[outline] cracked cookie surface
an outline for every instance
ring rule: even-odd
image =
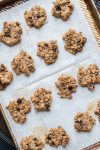
[[[21,74],[21,73],[27,76],[28,76],[33,72],[35,71],[35,67],[34,62],[31,56],[26,52],[22,50],[20,53],[21,54],[19,54],[15,57],[11,63],[12,68],[18,76],[19,75]]]
[[[92,128],[95,123],[95,119],[90,115],[86,112],[84,113],[79,113],[81,112],[77,113],[74,119],[74,129],[75,127],[76,131],[83,132],[90,132]]]
[[[58,58],[58,48],[57,41],[53,40],[52,40],[48,42],[39,42],[38,45],[37,55],[43,59],[44,59],[45,63],[49,65],[50,64],[51,64],[55,63],[57,58]]]
[[[53,3],[52,14],[52,15],[63,20],[63,21],[67,21],[71,14],[72,14],[74,7],[71,3],[70,0],[57,0]]]
[[[80,67],[78,73],[78,81],[80,85],[80,86],[85,87],[86,87],[91,91],[93,91],[95,88],[95,84],[97,84],[95,83],[100,84],[100,77],[99,73],[100,75],[100,70],[96,64],[93,64],[89,65],[89,66],[86,70],[84,67]]]
[[[43,88],[39,88],[35,91],[37,92],[34,92],[31,98],[33,103],[34,103],[34,108],[38,111],[43,111],[48,110],[46,111],[50,110],[51,102],[52,102],[52,98],[51,91]]]
[[[58,95],[60,95],[60,98],[65,98],[72,99],[72,94],[76,92],[77,86],[76,80],[72,77],[65,74],[63,74],[57,79],[59,80],[55,83],[57,88],[58,88],[59,92],[58,91]]]
[[[15,100],[9,103],[9,106],[8,104],[7,108],[9,111],[11,115],[13,120],[18,123],[24,123],[25,122],[27,118],[26,119],[26,114],[30,112],[31,110],[31,102],[23,98],[18,98],[15,102]]]
[[[40,138],[38,136],[38,138],[33,136],[33,135],[26,137],[22,139],[21,144],[22,150],[43,150],[44,145]]]
[[[22,29],[22,28],[19,22],[4,22],[3,27],[4,25],[3,30],[0,34],[0,41],[8,45],[8,46],[12,46],[17,44],[21,41]]]
[[[66,146],[68,144],[69,140],[69,135],[65,133],[67,132],[61,127],[57,127],[59,128],[51,128],[46,132],[46,136],[45,140],[47,144],[49,144],[51,146],[55,146],[56,147],[61,146],[59,145]]]
[[[100,122],[100,101],[98,101],[96,111],[95,109],[95,113],[98,117]]]
[[[77,53],[82,51],[87,39],[83,36],[81,32],[76,32],[75,30],[71,29],[69,29],[65,34],[64,32],[63,39],[65,41],[65,45],[64,46],[67,52],[68,51],[70,53],[76,55],[74,54],[78,54]]]
[[[6,88],[11,82],[13,78],[13,76],[12,72],[8,71],[6,67],[2,64],[0,64],[0,90],[2,90]]]
[[[30,11],[25,11],[24,16],[26,21],[28,25],[28,26],[37,28],[37,29],[42,27],[45,23],[46,22],[46,18],[47,18],[45,9],[38,5],[34,6]]]

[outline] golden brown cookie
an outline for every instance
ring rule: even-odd
[[[100,122],[100,101],[98,101],[96,111],[95,109],[95,113],[98,117]]]
[[[52,15],[63,20],[64,21],[68,20],[68,19],[72,13],[74,8],[75,7],[71,4],[70,0],[57,0],[53,3],[52,14]]]
[[[48,42],[39,42],[38,44],[38,48],[37,55],[43,59],[44,59],[45,63],[49,65],[55,63],[57,58],[58,58],[58,48],[57,41],[53,40],[52,40]]]
[[[3,30],[0,34],[0,41],[10,46],[11,46],[15,45],[21,41],[22,29],[22,28],[19,22],[4,22],[3,26],[4,24]]]
[[[13,76],[12,72],[8,71],[6,67],[2,64],[0,64],[0,90],[2,90],[8,86],[11,82],[13,78]]]
[[[86,42],[86,38],[83,36],[81,32],[76,32],[75,30],[71,29],[69,29],[65,34],[64,32],[63,39],[65,41],[65,45],[64,46],[67,52],[68,51],[70,53],[75,55],[76,54],[79,52],[81,52],[83,50],[83,46],[84,46]]]
[[[37,29],[42,27],[45,23],[46,22],[46,18],[47,18],[45,9],[38,5],[34,6],[30,11],[25,11],[24,16],[26,21],[28,25],[28,26],[37,28]]]

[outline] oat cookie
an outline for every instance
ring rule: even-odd
[[[74,119],[74,129],[75,127],[76,131],[83,132],[90,132],[91,131],[94,124],[95,124],[95,120],[96,119],[92,118],[93,117],[86,112],[82,113],[78,112],[80,113],[77,113]]]
[[[0,41],[10,46],[11,46],[15,45],[21,41],[22,28],[19,22],[4,22],[3,26],[4,24],[3,30],[0,34]]]
[[[35,91],[37,92],[34,92],[31,98],[33,103],[34,103],[34,108],[39,111],[41,111],[50,110],[51,102],[52,102],[52,98],[51,91],[48,90],[43,88],[39,88]]]
[[[22,50],[20,53],[21,54],[19,54],[15,57],[11,63],[12,68],[18,76],[19,75],[21,74],[21,73],[27,76],[28,76],[33,72],[35,71],[35,67],[34,62],[31,56],[26,52]]]
[[[30,112],[31,110],[31,102],[23,98],[18,98],[15,102],[15,100],[9,103],[9,106],[8,104],[7,108],[9,111],[11,115],[13,120],[18,123],[24,123],[25,122],[27,118],[26,119],[26,114]]]
[[[26,137],[22,139],[21,144],[22,150],[43,150],[44,145],[40,138],[35,137],[32,135],[27,137]]]
[[[65,98],[72,99],[72,94],[76,92],[77,86],[76,80],[72,77],[65,74],[63,74],[57,79],[59,80],[55,83],[57,88],[58,88],[59,92],[58,93],[60,96],[60,98]]]
[[[69,29],[65,34],[64,32],[63,39],[65,41],[65,45],[64,46],[66,50],[70,53],[76,55],[74,54],[78,54],[77,53],[82,51],[83,47],[85,44],[87,39],[82,35],[82,32],[76,32],[75,30],[71,29]]]
[[[74,7],[71,3],[70,0],[57,0],[53,3],[52,14],[52,15],[63,20],[63,21],[67,21],[71,14],[72,14]]]
[[[97,106],[95,113],[99,118],[99,122],[100,120],[100,101],[98,101]]]
[[[47,18],[45,9],[38,5],[34,6],[30,11],[25,11],[24,16],[26,21],[28,25],[28,26],[37,28],[41,28],[45,23],[46,22],[46,18]]]
[[[80,85],[80,86],[85,87],[86,87],[91,91],[93,91],[95,89],[95,85],[96,83],[100,84],[100,74],[99,76],[100,70],[96,64],[92,64],[90,65],[89,66],[86,70],[84,67],[80,67],[78,73],[78,81]]]
[[[2,90],[8,86],[11,82],[13,78],[13,76],[12,72],[8,71],[6,67],[2,64],[0,64],[0,90]]]
[[[44,59],[45,63],[49,65],[50,64],[51,64],[55,63],[58,56],[58,48],[57,41],[53,40],[52,40],[48,42],[39,42],[38,44],[38,48],[37,55],[43,59]]]
[[[61,145],[63,146],[67,146],[65,145],[68,144],[69,140],[69,135],[65,133],[67,132],[61,127],[57,127],[59,128],[52,128],[47,131],[45,140],[47,144],[51,145],[49,146],[53,146],[57,147]]]

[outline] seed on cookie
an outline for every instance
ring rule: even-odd
[[[76,92],[77,86],[76,80],[71,76],[65,75],[67,74],[63,74],[57,79],[59,80],[55,83],[57,88],[58,88],[59,92],[58,91],[58,95],[60,95],[60,98],[65,98],[72,99],[72,94]]]
[[[65,34],[64,32],[63,39],[65,41],[65,45],[64,46],[67,52],[68,51],[70,53],[75,55],[76,54],[79,52],[81,52],[85,44],[87,39],[82,35],[82,32],[76,32],[75,30],[71,29],[69,29]]]
[[[22,50],[20,53],[21,54],[19,54],[15,57],[11,63],[12,68],[18,76],[19,75],[21,74],[21,73],[27,76],[28,76],[33,72],[35,71],[35,67],[34,62],[31,56],[26,52]]]
[[[44,59],[45,63],[49,65],[55,63],[57,58],[58,58],[58,48],[57,41],[53,40],[52,40],[48,42],[39,42],[38,45],[37,55],[43,59]]]
[[[22,28],[19,22],[4,22],[3,25],[3,27],[4,25],[3,30],[0,34],[0,41],[8,45],[8,46],[12,46],[17,44],[21,41],[22,29]]]
[[[90,66],[89,64],[89,67],[85,69],[84,67],[80,67],[78,73],[78,81],[80,85],[80,86],[85,87],[86,87],[91,91],[93,91],[95,88],[95,84],[100,84],[100,71],[99,67],[95,64],[91,64]]]
[[[100,101],[98,101],[96,111],[95,109],[95,113],[99,118],[99,122],[100,120]]]
[[[50,145],[50,146],[54,146],[57,147],[61,145],[62,146],[66,146],[68,144],[69,140],[69,136],[66,132],[62,127],[57,127],[59,128],[51,128],[46,132],[46,136],[45,139],[46,143]]]
[[[26,137],[22,139],[21,144],[22,150],[43,150],[44,145],[42,141],[38,136],[38,138],[33,136],[33,135]]]
[[[26,114],[30,112],[31,110],[31,102],[23,98],[18,98],[18,99],[11,102],[9,104],[7,107],[7,108],[9,111],[11,115],[13,120],[18,123],[24,123],[25,122],[27,118],[26,119]]]
[[[38,5],[34,6],[30,11],[25,11],[24,16],[26,21],[28,25],[28,26],[37,28],[37,29],[42,27],[45,23],[46,22],[46,18],[47,18],[45,9]]]
[[[73,11],[74,7],[71,3],[70,0],[57,0],[53,3],[52,14],[52,15],[63,20],[63,21],[67,21],[71,15]]]
[[[38,111],[43,111],[48,110],[46,111],[50,110],[51,102],[52,102],[52,98],[51,91],[43,88],[38,88],[33,94],[31,98],[33,103],[34,103],[34,108]]]
[[[78,113],[77,113],[74,119],[74,129],[75,127],[76,131],[83,132],[89,132],[93,129],[92,128],[95,123],[95,119],[90,115],[86,112],[82,113],[80,112]]]
[[[8,71],[6,67],[5,68],[4,64],[0,64],[0,90],[2,90],[8,86],[11,82],[13,78],[13,76],[12,72]]]

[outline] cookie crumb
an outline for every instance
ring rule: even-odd
[[[69,140],[69,136],[70,135],[66,134],[65,130],[61,127],[57,127],[59,128],[50,128],[46,133],[46,138],[45,139],[46,143],[50,145],[51,146],[55,146],[56,147],[61,146],[59,145],[66,146],[68,144]]]
[[[4,64],[0,64],[0,90],[2,90],[6,88],[11,82],[13,80],[13,76],[12,72],[8,71],[6,67],[5,68]]]
[[[91,131],[94,124],[95,124],[95,120],[96,119],[92,118],[93,117],[86,112],[82,113],[78,112],[80,113],[77,113],[74,119],[74,129],[75,127],[76,131],[83,132],[90,132]]]
[[[4,25],[3,30],[0,34],[0,41],[8,45],[8,46],[12,46],[17,44],[21,41],[22,29],[22,28],[19,22],[4,22],[3,25],[3,27]]]
[[[43,59],[44,59],[45,63],[48,65],[55,63],[57,58],[58,58],[58,48],[57,41],[53,40],[52,40],[48,42],[39,42],[38,45],[37,55]]]
[[[68,51],[70,53],[75,55],[76,54],[79,52],[81,52],[83,50],[83,46],[85,45],[87,39],[82,35],[82,32],[76,32],[75,30],[71,29],[69,29],[65,34],[64,32],[63,39],[65,41],[65,45],[64,46],[67,52]]]
[[[89,65],[89,66],[86,70],[84,67],[80,67],[78,73],[78,81],[80,85],[80,86],[85,87],[86,87],[91,91],[93,91],[95,88],[95,84],[97,84],[95,83],[100,84],[100,74],[99,76],[100,70],[96,64],[93,64]]]
[[[38,136],[38,138],[33,136],[33,135],[26,137],[22,139],[21,144],[22,150],[43,150],[44,145],[40,138]]]
[[[72,94],[76,92],[77,86],[76,80],[72,77],[65,74],[63,74],[57,79],[59,80],[55,83],[57,88],[58,88],[59,92],[58,93],[60,96],[60,98],[65,98],[72,99]]]
[[[19,75],[21,74],[21,73],[27,76],[30,76],[30,72],[31,73],[35,71],[35,67],[34,62],[32,58],[29,54],[22,50],[20,53],[21,54],[19,54],[15,57],[11,63],[12,68],[18,76]]]
[[[63,20],[63,21],[67,21],[71,15],[73,11],[74,7],[71,3],[70,0],[57,0],[53,3],[52,14],[52,15]]]
[[[99,122],[100,120],[100,101],[98,101],[96,111],[95,109],[95,113],[99,118]]]
[[[28,26],[37,28],[37,29],[42,27],[45,23],[46,22],[46,18],[47,18],[45,9],[38,5],[34,6],[30,11],[25,11],[24,16],[26,21],[28,25]]]
[[[39,88],[35,91],[37,92],[34,92],[31,98],[33,103],[34,103],[34,108],[38,111],[43,111],[48,110],[46,111],[50,110],[51,102],[52,102],[52,98],[51,91],[43,88]]]
[[[15,102],[15,100],[9,103],[9,106],[8,104],[7,108],[9,111],[11,115],[13,120],[18,123],[24,123],[25,122],[27,118],[26,119],[26,114],[30,112],[31,110],[31,105],[30,101],[27,100],[23,98],[18,98]]]

